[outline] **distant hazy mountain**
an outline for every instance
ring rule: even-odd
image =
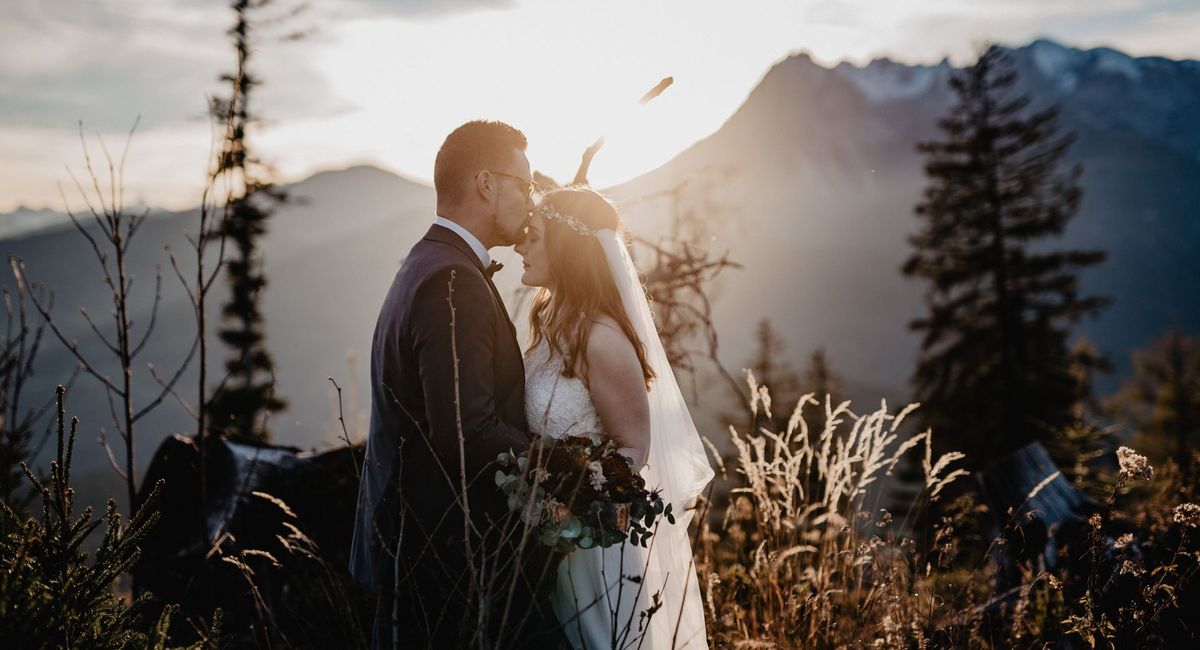
[[[0,213],[0,241],[20,238],[37,233],[74,228],[69,215],[49,208],[30,208],[19,206],[14,210],[7,213]],[[126,206],[129,213],[139,213],[153,209],[143,205]],[[92,219],[90,213],[76,214],[76,218]]]
[[[352,378],[349,359],[366,357],[378,307],[403,256],[432,220],[433,189],[369,166],[319,173],[289,188],[295,202],[276,213],[263,244],[269,281],[265,302],[268,343],[277,363],[278,389],[292,405],[273,425],[278,442],[304,447],[332,445],[336,413],[329,376],[348,388],[365,386],[367,374],[362,362]],[[165,247],[175,251],[186,268],[194,263],[184,236],[198,227],[197,211],[154,214],[137,233],[129,266],[135,297],[132,316],[137,334],[149,322],[156,264],[163,272],[163,299],[153,334],[141,360],[155,363],[160,373],[169,373],[185,354],[196,329],[187,299],[171,271]],[[107,353],[77,311],[81,305],[89,309],[106,333],[111,332],[109,294],[87,242],[68,221],[66,227],[50,228],[0,242],[3,253],[25,259],[32,279],[55,290],[55,313],[68,338],[77,339],[92,360],[108,361]],[[68,410],[81,418],[77,460],[84,481],[90,474],[105,484],[114,480],[96,440],[102,426],[114,440],[107,401],[98,383],[82,375],[68,395]],[[139,423],[139,469],[143,470],[158,442],[168,434],[194,431],[194,422],[170,396],[153,414]],[[25,390],[26,399],[52,398],[54,386],[67,380],[75,364],[68,351],[48,334],[33,385]],[[142,364],[135,375],[139,405],[156,394],[157,386]],[[223,282],[210,297],[209,323],[215,326],[226,294]],[[194,404],[197,391],[194,368],[179,385],[179,393]],[[217,343],[210,361],[210,377],[221,372],[224,353]],[[348,426],[356,426],[349,391],[346,402]],[[118,374],[112,362],[99,365],[112,376]],[[367,404],[364,396],[357,403],[360,418]],[[1,284],[12,285],[11,274],[5,270]]]
[[[714,304],[725,363],[737,369],[753,351],[752,331],[759,318],[769,317],[787,342],[794,364],[801,367],[814,346],[825,345],[834,369],[852,382],[859,396],[903,398],[918,345],[905,324],[921,312],[922,286],[899,275],[924,178],[914,144],[935,134],[935,122],[950,104],[949,65],[909,66],[882,59],[860,68],[845,63],[829,70],[798,54],[775,65],[726,124],[661,168],[612,190],[632,230],[649,236],[662,229],[669,201],[643,198],[689,180],[679,206],[711,217],[712,244],[746,267],[726,273]],[[1200,122],[1200,63],[1130,57],[1109,49],[1082,51],[1039,40],[1012,52],[1024,85],[1039,102],[1056,102],[1063,107],[1063,124],[1080,136],[1070,155],[1085,166],[1083,210],[1064,237],[1066,245],[1108,249],[1110,260],[1085,276],[1085,289],[1114,296],[1115,305],[1080,328],[1124,369],[1127,353],[1172,324],[1200,330]],[[402,258],[433,218],[433,189],[374,168],[356,167],[316,175],[291,187],[293,197],[306,199],[277,212],[266,240],[268,344],[278,364],[278,388],[292,406],[274,422],[279,442],[305,447],[332,443],[336,424],[329,376],[358,387],[357,418],[366,415],[366,362],[377,309]],[[33,278],[55,288],[57,317],[95,358],[102,349],[76,311],[79,305],[105,316],[107,295],[84,239],[71,229],[7,230],[0,215],[0,247],[26,260]],[[187,257],[184,233],[196,229],[196,212],[162,213],[145,225],[131,267],[140,296],[134,315],[139,327],[147,321],[156,262],[164,269],[164,302],[146,359],[165,371],[184,353],[194,329],[185,298],[169,270],[164,245]],[[109,427],[108,405],[95,382],[81,376],[70,398],[71,410],[82,417],[79,460],[100,477],[112,475],[93,441],[99,428]],[[142,424],[141,469],[163,435],[193,429],[182,408],[170,400]],[[48,343],[33,394],[48,397],[74,366],[65,349]],[[496,277],[503,293],[511,295],[519,280],[519,264],[511,264]],[[49,213],[20,218],[38,224],[63,224],[61,217]],[[190,372],[179,391],[194,401],[196,376]],[[143,370],[137,390],[149,396],[156,386]],[[704,418],[727,402],[708,399]],[[495,251],[501,261],[516,261],[511,251]],[[224,357],[218,349],[212,360],[215,373]],[[224,293],[212,300],[214,319]],[[347,419],[355,421],[347,394]],[[348,357],[359,360],[351,373]]]
[[[0,214],[0,239],[10,239],[49,229],[53,229],[71,225],[68,216],[50,209],[35,209],[19,207],[12,212]]]

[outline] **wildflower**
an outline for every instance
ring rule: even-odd
[[[590,472],[590,484],[593,490],[599,491],[603,489],[606,483],[601,462],[599,461],[592,461],[588,463],[588,468]]]
[[[1184,526],[1193,528],[1200,527],[1200,505],[1189,503],[1184,503],[1175,507],[1173,511],[1173,521]]]
[[[1133,544],[1134,540],[1132,533],[1127,533],[1120,536],[1116,541],[1116,546],[1119,548],[1125,548]]]
[[[616,525],[619,530],[624,531],[628,530],[630,521],[628,504],[619,504],[616,511]]]
[[[551,503],[548,509],[551,520],[554,524],[561,524],[570,514],[570,510],[566,505],[551,499]]]
[[[1130,448],[1122,446],[1117,451],[1121,478],[1137,480],[1148,480],[1153,477],[1154,469],[1148,462],[1145,456],[1140,455]]]
[[[876,526],[879,528],[884,528],[891,524],[893,520],[892,514],[885,509],[881,509],[879,521],[876,522]]]
[[[1140,564],[1129,560],[1124,560],[1121,565],[1118,573],[1125,576],[1126,574],[1136,576],[1142,575],[1144,572]]]

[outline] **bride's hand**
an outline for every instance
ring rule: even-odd
[[[629,447],[622,447],[617,450],[617,452],[632,460],[635,471],[640,471],[645,465],[648,459],[646,458],[647,454],[642,450]]]

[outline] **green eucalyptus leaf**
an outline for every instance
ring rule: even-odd
[[[571,516],[564,520],[562,528],[561,537],[568,539],[575,539],[581,536],[583,527],[580,521],[575,516]]]

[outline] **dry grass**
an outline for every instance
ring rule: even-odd
[[[940,578],[913,565],[917,556],[911,540],[895,535],[904,523],[878,506],[882,495],[877,483],[891,475],[906,455],[923,453],[924,497],[935,499],[964,472],[953,467],[960,453],[932,459],[929,431],[902,439],[902,424],[917,406],[911,404],[893,415],[884,404],[865,416],[854,413],[849,402],[822,405],[810,394],[801,397],[784,431],[759,430],[743,433],[730,426],[734,480],[718,526],[707,517],[700,534],[698,561],[714,645],[740,647],[810,647],[814,645],[843,645],[870,640],[890,647],[929,637],[931,624],[944,622],[931,617],[927,602],[936,597]],[[762,409],[770,418],[771,396],[749,376],[750,410],[755,417]],[[803,415],[807,407],[825,407],[824,431],[810,431]]]
[[[909,405],[893,415],[884,404],[871,413],[857,415],[848,404],[819,403],[812,394],[801,397],[784,431],[728,431],[735,453],[721,466],[724,489],[712,501],[698,533],[697,564],[714,648],[936,647],[1031,647],[1072,638],[1095,647],[1114,647],[1131,634],[1143,639],[1136,645],[1159,645],[1173,634],[1170,623],[1195,596],[1196,537],[1190,508],[1173,506],[1184,495],[1177,480],[1156,499],[1143,499],[1139,507],[1154,510],[1162,526],[1157,532],[1146,521],[1137,526],[1142,549],[1171,547],[1153,562],[1145,550],[1144,585],[1111,585],[1114,563],[1123,562],[1113,530],[1122,529],[1121,516],[1111,508],[1130,480],[1148,478],[1147,465],[1123,452],[1124,463],[1105,513],[1092,522],[1090,575],[1047,570],[1044,561],[1022,563],[1020,586],[998,597],[992,593],[995,553],[1007,540],[985,540],[977,525],[986,512],[963,489],[955,500],[947,498],[953,483],[967,473],[955,466],[963,457],[955,452],[933,459],[930,431],[905,436],[902,424],[917,406]],[[921,492],[898,515],[879,507],[884,491],[879,487],[904,462],[922,467]],[[750,413],[770,412],[770,395],[749,376]],[[821,431],[808,431],[802,412],[813,407],[825,409],[827,426]],[[1061,549],[1062,553],[1078,555],[1086,549]],[[1031,490],[1031,499],[1053,476]]]

